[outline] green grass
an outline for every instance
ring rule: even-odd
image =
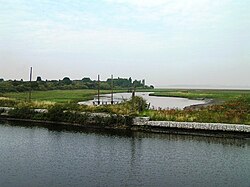
[[[250,90],[197,90],[189,89],[191,90],[181,89],[177,90],[157,89],[159,90],[155,90],[155,92],[149,95],[155,96],[166,97],[180,97],[192,99],[212,99],[220,101],[227,101],[243,97],[247,98],[247,99],[250,103]]]
[[[227,101],[222,104],[208,106],[206,107],[202,107],[197,110],[195,109],[190,109],[178,110],[174,109],[166,110],[146,110],[141,113],[141,115],[145,116],[149,116],[152,120],[161,121],[172,121],[193,122],[197,122],[220,123],[227,123],[246,124],[250,125],[250,105],[248,101],[246,101],[244,97],[234,100]]]
[[[141,115],[149,116],[153,120],[162,120],[179,121],[202,122],[227,123],[231,123],[250,124],[250,90],[188,90],[182,89],[176,90],[158,89],[151,95],[163,97],[182,97],[192,99],[212,99],[217,102],[212,106],[202,107],[198,109],[174,110],[175,109],[167,110],[162,110],[158,111],[152,110],[144,111]]]
[[[97,92],[96,90],[91,90],[87,89],[85,90],[62,90],[42,91],[36,91],[32,92],[32,100],[35,101],[47,101],[61,103],[76,102],[89,100],[93,99]],[[23,101],[27,101],[28,97],[28,93],[26,92],[22,92],[18,93],[12,92],[13,93],[8,93],[2,94],[3,97],[12,98],[14,99]],[[111,92],[107,90],[102,90],[101,92],[102,94],[109,93]]]

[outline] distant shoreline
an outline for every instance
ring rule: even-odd
[[[195,90],[224,90],[229,91],[227,90],[243,91],[250,91],[250,86],[242,87],[209,87],[203,86],[205,87],[201,86],[202,87],[196,86],[198,87],[194,86],[162,86],[158,87],[155,87],[155,89],[180,89]]]

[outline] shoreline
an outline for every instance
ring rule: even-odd
[[[205,103],[203,104],[197,104],[184,107],[184,111],[186,109],[192,109],[196,110],[199,109],[203,107],[207,107],[213,105],[221,104],[224,102],[222,101],[221,101],[213,99],[204,99]],[[198,100],[200,99],[196,99],[194,100]]]
[[[199,104],[195,104],[184,107],[183,110],[188,109],[193,109],[195,110],[200,109],[200,108],[209,106],[223,103],[225,101],[219,100],[218,100],[210,98],[211,99],[207,98],[208,99],[204,98],[206,99],[199,98],[195,98],[191,99],[187,97],[183,96],[171,96],[155,95],[154,93],[150,93],[149,96],[159,97],[163,97],[178,98],[184,98],[190,100],[205,101],[205,103]]]
[[[196,136],[211,137],[237,138],[250,139],[250,126],[246,125],[230,124],[222,124],[202,123],[182,122],[160,121],[151,121],[147,118],[135,117],[132,125],[98,125],[97,123],[87,124],[81,124],[66,122],[60,122],[41,120],[22,119],[5,117],[1,116],[0,121],[17,122],[24,122],[30,123],[29,125],[25,124],[24,126],[42,126],[47,128],[51,127],[66,128],[73,130],[73,129],[80,130],[88,129],[99,130],[119,131],[146,132],[166,134],[192,135]]]

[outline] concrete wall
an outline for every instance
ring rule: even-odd
[[[187,129],[200,130],[219,131],[238,132],[250,132],[250,125],[232,124],[212,123],[206,123],[188,122],[184,122],[164,121],[149,121],[149,118],[145,117],[137,117],[139,118],[135,118],[134,121],[133,125],[136,126],[140,126],[159,127],[174,128]]]

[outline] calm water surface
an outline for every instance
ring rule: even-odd
[[[163,109],[170,108],[175,108],[182,109],[187,106],[201,104],[207,103],[205,101],[201,100],[193,100],[185,98],[173,97],[165,97],[149,96],[150,93],[148,92],[136,92],[136,95],[139,96],[143,97],[150,105],[151,108],[158,109],[159,107]],[[114,100],[117,101],[121,101],[126,100],[131,98],[132,94],[130,93],[115,93],[114,96]],[[111,99],[111,95],[109,94],[104,94],[102,95],[101,96],[100,101],[110,101]],[[81,104],[93,105],[93,101],[97,101],[97,97],[93,100],[82,102],[79,103]]]
[[[250,186],[250,140],[238,139],[227,139],[207,137],[145,133],[91,131],[87,130],[78,132],[74,131],[70,131],[60,128],[31,127],[23,126],[28,124],[0,122],[0,186],[85,186],[200,186]]]

